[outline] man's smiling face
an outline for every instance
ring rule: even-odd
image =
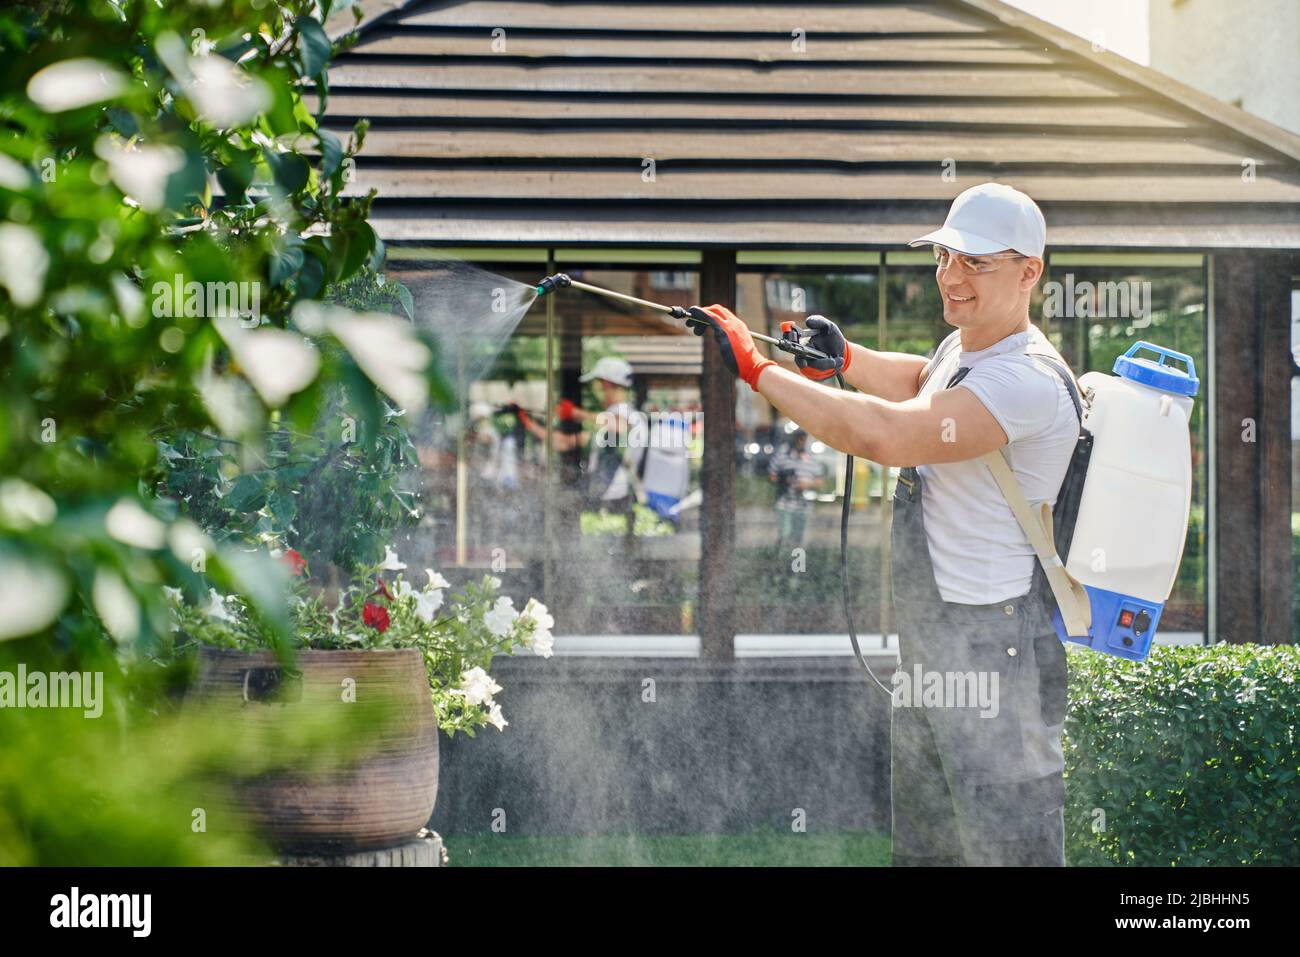
[[[956,256],[947,267],[937,267],[936,280],[942,297],[945,323],[958,328],[977,328],[985,324],[1002,322],[1009,316],[1023,310],[1022,299],[1038,280],[1042,270],[1042,261],[1035,258],[1005,258],[991,260],[999,267],[989,272],[979,273],[966,270]],[[988,257],[973,257],[978,261],[984,261]]]

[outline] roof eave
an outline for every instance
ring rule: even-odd
[[[1063,29],[1010,6],[1001,0],[959,0],[962,4],[992,17],[1009,29],[1020,31],[1047,42],[1110,73],[1135,84],[1171,102],[1193,110],[1211,120],[1253,140],[1260,145],[1294,161],[1300,161],[1300,136],[1203,92],[1181,83],[1156,70],[1105,50],[1095,52],[1091,43]]]

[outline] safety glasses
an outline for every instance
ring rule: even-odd
[[[949,267],[955,260],[964,272],[979,274],[991,272],[1001,267],[1004,262],[1013,259],[1029,258],[1019,253],[1011,252],[974,257],[959,253],[955,253],[943,246],[933,245],[933,254],[939,270]]]

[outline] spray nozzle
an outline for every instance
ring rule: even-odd
[[[540,297],[544,296],[558,288],[567,287],[571,286],[571,279],[567,274],[559,273],[545,278],[538,283],[536,287],[537,295]]]

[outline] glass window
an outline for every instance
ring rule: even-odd
[[[448,279],[437,264],[391,256],[386,275],[410,288],[417,323],[440,322],[449,328],[434,330],[443,346],[439,358],[456,400],[450,410],[432,410],[412,428],[420,470],[411,480],[420,499],[421,517],[399,552],[410,569],[436,568],[455,584],[490,573],[502,579],[504,595],[543,595],[544,515],[537,503],[542,502],[545,466],[540,447],[530,441],[516,407],[545,422],[546,366],[545,312],[539,305],[518,316],[512,310],[487,313],[479,323],[468,312],[447,321]],[[530,286],[544,275],[545,263],[527,264],[478,263],[482,271],[460,281],[471,290],[457,293],[469,303],[479,291],[507,290],[502,297],[510,304],[525,302],[526,291],[512,282]],[[463,350],[446,336],[463,337]],[[513,329],[497,328],[497,322],[512,323]],[[473,359],[469,369],[461,357]]]
[[[511,334],[492,336],[490,360],[466,383],[455,410],[430,414],[417,430],[422,517],[402,556],[414,567],[436,567],[454,581],[489,572],[503,579],[507,594],[545,596],[560,634],[694,634],[699,595],[702,342],[665,315],[571,289],[527,310]],[[841,633],[839,530],[845,456],[802,434],[741,382],[736,395],[736,629],[738,633]],[[1080,375],[1092,369],[1109,372],[1116,357],[1141,338],[1191,354],[1202,369],[1202,392],[1193,411],[1194,504],[1182,566],[1161,631],[1205,631],[1206,368],[1205,275],[1200,257],[1054,256],[1031,304],[1031,315]],[[781,323],[819,312],[839,324],[851,342],[926,356],[948,333],[928,251],[887,256],[884,265],[837,261],[839,265],[741,263],[737,271],[736,311],[755,330],[779,337]],[[852,595],[860,633],[889,632],[889,500],[896,471],[857,461],[850,528]],[[665,304],[687,306],[699,300],[698,269],[631,264],[625,260],[480,263],[501,280],[529,284],[557,269],[592,284]],[[412,290],[417,316],[446,294],[426,263],[398,259],[389,272]],[[1295,475],[1300,489],[1300,428],[1296,427]]]
[[[844,489],[844,455],[805,434],[742,383],[737,387],[736,488],[736,532],[737,566],[736,628],[739,633],[837,633],[845,630],[840,593],[839,532]],[[748,269],[742,266],[737,275],[737,312],[754,330],[778,337],[783,320],[803,322],[808,314],[822,314],[838,324],[850,340],[874,348],[877,344],[879,300],[878,272],[874,266],[862,271],[766,266]],[[850,532],[850,565],[856,625],[861,632],[880,630],[880,552],[882,533],[879,466],[857,461]],[[775,352],[775,359],[793,365],[785,353]]]
[[[700,544],[699,474],[703,439],[699,384],[703,343],[678,321],[645,308],[577,290],[555,298],[557,339],[555,375],[557,401],[569,400],[580,410],[571,420],[556,419],[555,428],[570,435],[567,451],[557,447],[555,481],[550,493],[555,519],[546,533],[552,559],[550,586],[558,634],[693,634],[698,595]],[[666,305],[691,306],[698,300],[698,271],[587,267],[563,262],[558,266],[576,280]],[[601,372],[615,378],[629,371],[627,384],[602,378],[582,379]]]

